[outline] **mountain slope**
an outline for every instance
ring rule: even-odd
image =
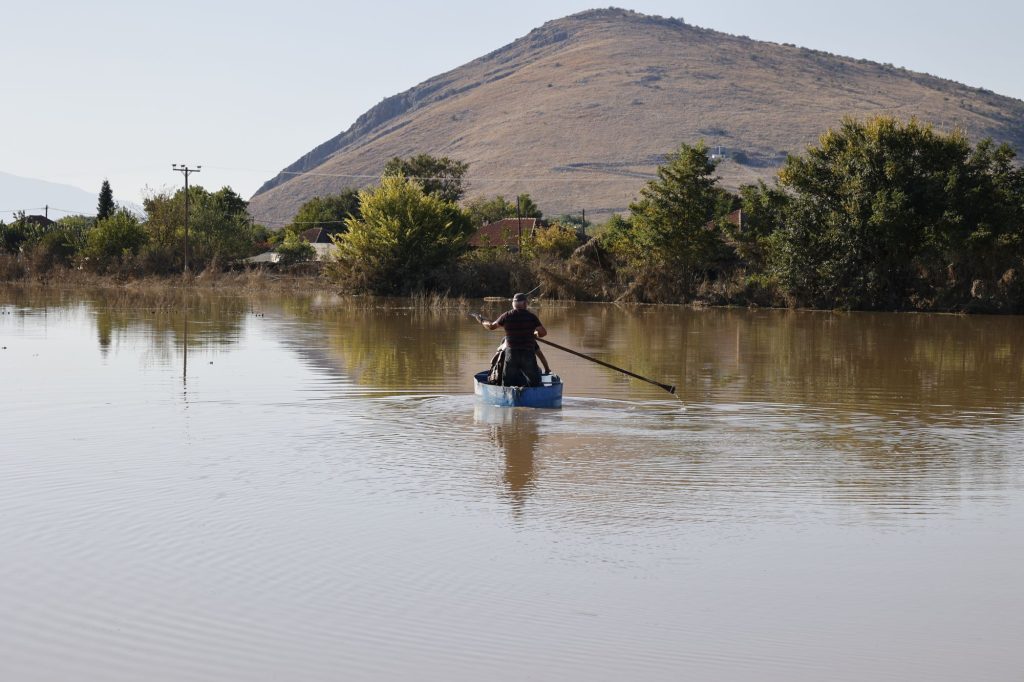
[[[665,153],[685,142],[722,146],[728,158],[718,168],[727,188],[773,175],[787,152],[798,153],[847,115],[859,117],[884,114],[923,119],[945,130],[963,126],[974,141],[986,136],[1024,150],[1024,102],[928,75],[796,47],[755,41],[624,10],[589,10],[546,24],[505,47],[387,99],[364,114],[348,130],[315,148],[262,186],[249,205],[256,220],[274,225],[289,221],[302,203],[314,196],[372,183],[390,157],[426,153],[449,156],[469,163],[467,196],[530,192],[546,215],[586,210],[588,218],[602,218],[614,211],[624,211]]]
[[[97,208],[98,194],[93,194],[73,186],[18,176],[0,172],[0,212],[0,220],[11,221],[14,211],[24,210],[29,214],[43,214],[45,205],[50,207],[50,218],[55,219],[71,213],[94,215]]]

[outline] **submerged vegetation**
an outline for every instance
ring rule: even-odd
[[[198,187],[189,188],[189,265],[212,281],[248,257],[274,248],[278,274],[312,261],[317,253],[303,238],[311,228],[331,237],[333,256],[316,266],[318,285],[350,294],[488,296],[542,287],[546,296],[582,300],[757,305],[850,309],[1024,312],[1024,175],[1011,148],[984,140],[973,146],[962,132],[942,133],[918,121],[881,117],[866,121],[847,119],[801,155],[789,156],[774,182],[743,186],[736,195],[721,187],[706,146],[683,144],[670,154],[628,209],[597,227],[567,215],[547,221],[529,195],[481,197],[462,203],[466,163],[424,155],[390,161],[378,186],[310,200],[288,227],[274,232],[252,222],[245,202],[228,187],[212,193]],[[0,280],[61,278],[72,272],[127,278],[179,275],[184,264],[185,191],[147,198],[145,220],[112,205],[106,182],[100,200],[105,218],[73,216],[50,222],[19,214],[10,225],[0,224]],[[472,240],[479,225],[516,217],[538,220],[537,227],[520,234]]]

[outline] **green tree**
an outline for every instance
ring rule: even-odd
[[[96,220],[103,220],[109,218],[114,212],[116,208],[113,198],[112,190],[109,182],[106,178],[102,183],[98,198],[97,213]]]
[[[695,146],[683,144],[657,169],[657,179],[651,181],[642,189],[640,198],[630,205],[631,216],[627,239],[617,242],[632,270],[644,274],[654,287],[662,290],[662,297],[675,297],[687,294],[701,278],[707,276],[725,251],[720,230],[709,227],[709,223],[729,208],[722,190],[718,188],[714,165],[708,157],[706,145],[700,143]]]
[[[515,204],[508,201],[501,194],[491,198],[481,197],[474,198],[466,203],[465,209],[473,226],[480,226],[501,220],[510,217],[514,217],[516,209]]]
[[[491,198],[479,197],[466,203],[465,208],[473,224],[479,226],[504,219],[517,217],[517,202],[506,200],[503,195],[497,195]],[[540,220],[544,215],[528,193],[523,193],[517,196],[518,204],[518,215],[524,218],[534,218]]]
[[[80,235],[84,243],[84,235],[94,226],[96,219],[90,216],[74,214],[65,216],[56,221],[56,226],[61,229],[73,234]]]
[[[87,235],[85,247],[82,254],[85,258],[85,265],[90,269],[101,273],[116,270],[130,262],[139,252],[148,239],[147,231],[140,223],[137,217],[127,210],[121,209],[108,218],[98,221]]]
[[[347,220],[347,232],[332,237],[338,249],[338,266],[341,277],[353,289],[385,294],[399,294],[425,290],[437,283],[445,267],[450,267],[465,249],[472,227],[467,215],[453,203],[445,201],[438,196],[426,193],[418,182],[399,175],[382,177],[379,187],[359,193],[362,217]]]
[[[285,234],[281,244],[277,246],[276,251],[280,256],[280,264],[285,266],[313,260],[315,258],[316,252],[313,246],[299,235],[291,230],[284,230]]]
[[[189,266],[199,270],[216,263],[226,263],[252,254],[256,246],[258,232],[247,212],[247,202],[228,186],[210,194],[200,185],[189,186]],[[143,201],[148,218],[145,226],[151,240],[147,247],[148,267],[155,271],[179,271],[183,265],[184,221],[185,213],[185,189],[180,189],[171,194],[165,192],[148,197]]]
[[[29,232],[24,211],[20,211],[14,214],[11,224],[4,224],[0,221],[0,248],[9,253],[16,254],[20,251],[22,244],[29,239]]]
[[[460,200],[464,194],[463,180],[468,168],[468,164],[448,157],[436,157],[426,154],[421,154],[405,159],[395,157],[388,161],[383,171],[383,177],[399,175],[419,182],[424,192],[438,197],[443,201],[454,203]]]
[[[587,220],[581,214],[571,213],[561,214],[551,219],[551,222],[574,227],[579,234],[585,234],[588,228],[592,226],[591,221]]]
[[[770,187],[760,179],[756,184],[740,186],[740,207],[742,211],[742,225],[740,229],[726,222],[725,229],[736,245],[736,249],[744,264],[749,270],[760,272],[765,270],[769,240],[777,228],[784,222],[784,218],[789,202],[789,196],[777,187]]]
[[[779,175],[780,185],[789,195],[781,226],[770,239],[772,266],[782,284],[797,303],[825,307],[884,309],[932,305],[944,290],[959,289],[961,298],[974,277],[994,274],[985,262],[994,257],[1002,267],[1019,256],[1021,217],[1018,201],[1021,174],[1012,164],[1013,150],[983,142],[974,150],[961,130],[945,135],[913,119],[905,123],[891,117],[879,117],[863,122],[847,118],[838,129],[829,130],[804,156],[789,158]]]
[[[600,225],[597,237],[601,247],[605,250],[614,253],[626,253],[631,250],[632,234],[632,225],[628,218],[616,213],[611,216],[604,224]]]
[[[536,229],[529,237],[524,237],[523,244],[523,252],[529,257],[534,258],[546,256],[566,260],[581,243],[580,237],[575,227],[566,225],[556,224],[549,227]]]
[[[543,213],[533,200],[529,193],[523,193],[517,196],[518,204],[518,215],[516,211],[516,205],[513,203],[513,213],[508,217],[519,216],[526,218],[534,218],[538,220],[543,219]]]
[[[216,263],[223,264],[251,255],[255,244],[253,223],[247,212],[247,202],[229,187],[224,187],[213,193],[199,193],[190,199],[192,214],[190,221],[190,232],[191,260],[197,269],[210,266]]]
[[[292,230],[299,233],[312,228],[322,228],[331,234],[344,231],[346,220],[351,217],[360,218],[359,199],[358,189],[346,188],[337,194],[312,198],[301,206],[290,226]]]
[[[1019,270],[1024,263],[1024,170],[1016,163],[1014,150],[1007,144],[996,145],[987,138],[976,144],[967,162],[970,181],[960,186],[956,199],[964,217],[956,227],[952,237],[931,247],[928,257],[931,262],[922,261],[922,266],[939,273],[945,263],[952,263],[955,277],[964,285],[969,277],[999,279],[1013,268]],[[1024,305],[1024,301],[1017,301],[1017,307]]]

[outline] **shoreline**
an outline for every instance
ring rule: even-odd
[[[58,291],[90,289],[132,295],[207,293],[219,293],[231,295],[282,294],[328,295],[353,302],[377,302],[379,307],[392,307],[391,301],[398,300],[412,301],[415,307],[469,309],[479,301],[503,299],[507,296],[467,296],[441,292],[426,292],[404,296],[385,296],[343,292],[338,286],[319,273],[274,272],[259,269],[213,273],[208,271],[187,275],[111,276],[79,270],[52,270],[44,277],[26,276],[22,278],[0,280],[0,289],[23,289]],[[633,307],[679,307],[697,309],[732,309],[826,313],[878,313],[968,316],[1013,316],[1019,314],[978,308],[937,310],[891,309],[864,310],[858,309],[796,307],[733,303],[721,303],[698,300],[679,303],[565,298],[557,297],[548,298],[543,295],[536,300],[548,303],[595,303]]]

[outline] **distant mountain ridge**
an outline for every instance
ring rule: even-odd
[[[93,194],[74,186],[57,183],[0,172],[0,212],[0,220],[10,223],[14,211],[24,210],[29,214],[43,214],[46,206],[50,207],[50,219],[56,219],[72,213],[79,213],[87,215],[95,215],[98,201],[98,194]]]
[[[724,154],[718,171],[727,187],[772,177],[788,152],[799,153],[845,116],[865,117],[880,114],[919,118],[944,130],[962,126],[974,141],[986,136],[1024,150],[1024,102],[937,77],[794,46],[762,42],[687,25],[682,20],[642,15],[627,9],[590,10],[550,22],[498,50],[386,99],[365,113],[347,130],[311,150],[266,183],[253,196],[249,208],[258,221],[282,225],[311,197],[372,183],[390,157],[424,153],[446,155],[469,163],[468,196],[529,192],[548,215],[586,210],[588,217],[600,218],[625,209],[665,155],[683,142],[703,141]]]

